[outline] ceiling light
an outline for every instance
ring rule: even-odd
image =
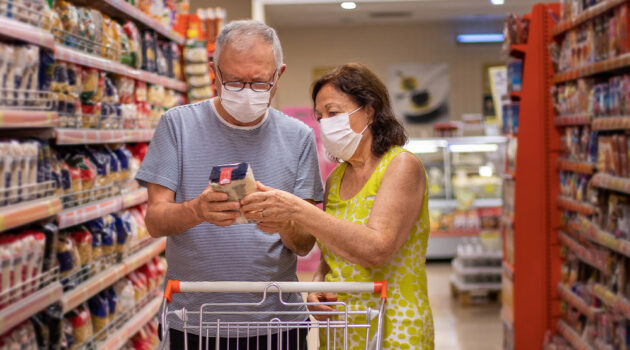
[[[344,9],[349,10],[354,9],[357,7],[356,3],[352,1],[345,1],[347,2],[343,2],[339,5]]]
[[[457,43],[500,43],[504,41],[504,35],[500,33],[489,33],[485,34],[460,34],[456,36]]]
[[[490,3],[493,5],[502,5],[504,4],[504,0],[490,0]]]

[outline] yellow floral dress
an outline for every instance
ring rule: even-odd
[[[425,268],[426,254],[429,230],[428,203],[428,192],[425,188],[422,209],[408,239],[397,253],[386,264],[376,267],[365,267],[346,261],[318,242],[323,257],[329,266],[331,271],[325,276],[326,281],[354,281],[358,282],[388,280],[388,296],[384,329],[383,349],[434,349],[434,335],[433,320],[427,294],[427,282]],[[392,147],[382,158],[378,166],[360,192],[349,200],[341,200],[339,196],[340,184],[348,164],[344,162],[333,171],[327,201],[326,212],[338,218],[365,225],[368,220],[375,197],[379,189],[383,175],[392,159],[405,150],[400,147]],[[354,294],[339,294],[338,299],[348,304],[350,308],[367,307],[377,308],[379,304],[379,296],[370,293]],[[349,329],[348,338],[349,349],[365,349],[365,329]],[[342,349],[342,330],[335,336],[330,335],[331,349]],[[327,335],[323,329],[320,333],[321,349],[326,349]],[[371,334],[375,332],[375,327],[371,327]],[[376,326],[376,319],[372,324]]]

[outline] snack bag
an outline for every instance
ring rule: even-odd
[[[214,166],[211,171],[209,183],[214,191],[228,194],[228,201],[239,201],[244,197],[249,194],[256,192],[256,184],[251,167],[248,163],[242,163]],[[243,224],[254,223],[254,221],[249,220],[242,215],[235,222],[235,224]]]

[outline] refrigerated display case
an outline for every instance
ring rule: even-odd
[[[455,256],[457,246],[464,237],[478,236],[483,232],[498,232],[502,201],[502,179],[505,166],[505,150],[507,138],[500,136],[466,137],[452,138],[410,139],[405,148],[414,153],[423,161],[428,177],[429,197],[429,210],[431,222],[431,229],[427,254],[427,259],[449,259]]]

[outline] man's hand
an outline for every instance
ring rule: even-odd
[[[199,196],[190,202],[191,207],[197,216],[202,220],[217,226],[228,226],[233,224],[237,218],[241,216],[240,210],[241,206],[239,202],[235,201],[228,202],[228,195],[224,193],[214,192],[209,185]]]
[[[313,292],[308,294],[307,298],[307,302],[311,303],[334,302],[337,301],[337,295],[334,293],[329,293]],[[308,305],[308,309],[312,312],[320,311],[331,312],[336,310],[328,305],[317,304],[319,305]],[[313,314],[312,316],[316,319],[320,321],[324,321],[332,316],[321,314]]]

